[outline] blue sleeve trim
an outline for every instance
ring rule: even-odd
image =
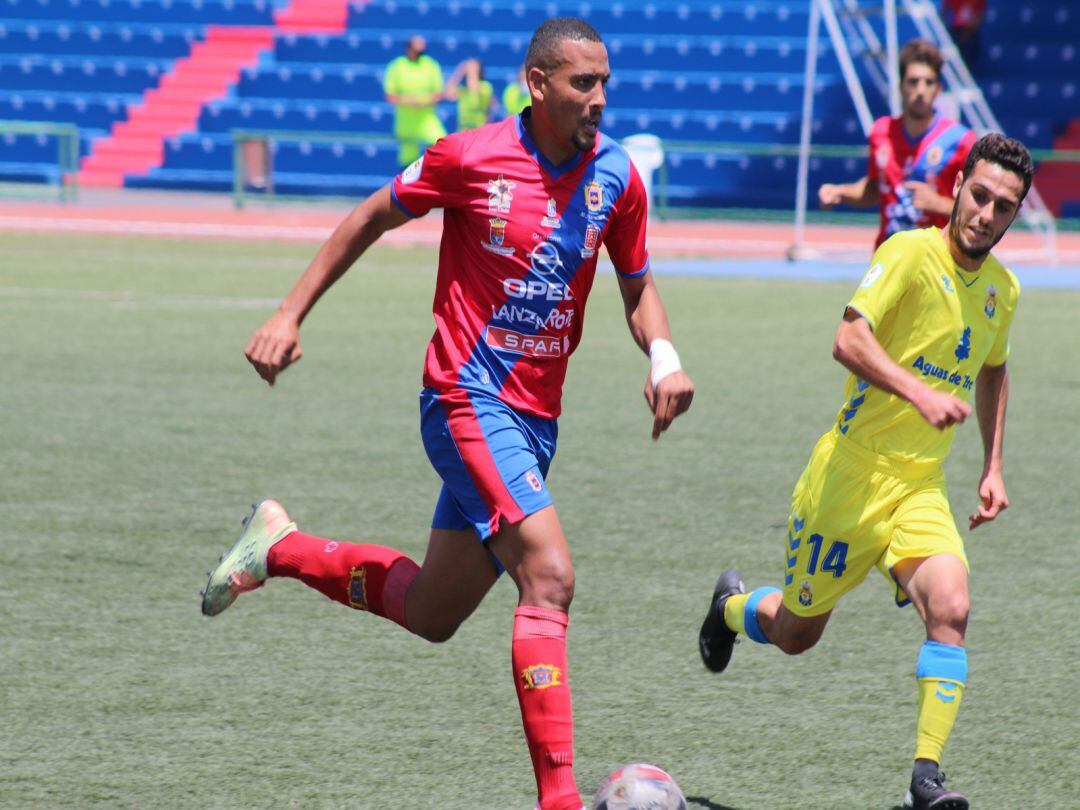
[[[625,278],[634,278],[643,276],[647,272],[649,271],[651,265],[651,261],[648,257],[644,266],[638,271],[627,272],[614,268],[617,274]]]
[[[409,217],[413,219],[417,218],[417,216],[407,209],[401,202],[398,197],[394,183],[391,183],[391,194],[392,200],[399,209]]]
[[[968,669],[966,648],[932,641],[926,641],[921,648],[917,663],[916,678],[920,679],[925,678],[944,679],[966,684]]]
[[[771,587],[761,587],[753,591],[747,600],[744,610],[744,625],[747,637],[756,642],[762,644],[772,644],[761,629],[757,619],[757,607],[762,598],[770,593],[779,592],[779,588]]]

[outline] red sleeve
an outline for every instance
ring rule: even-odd
[[[883,140],[887,139],[888,133],[888,117],[877,119],[872,128],[868,140],[868,162],[867,175],[871,181],[878,182],[880,171],[877,160],[877,154],[878,148]]]
[[[453,135],[443,138],[427,149],[421,157],[395,177],[391,189],[393,200],[405,213],[414,218],[424,216],[433,208],[449,208],[455,206],[464,187],[462,165],[463,152],[462,138]]]
[[[649,259],[646,244],[647,198],[643,183],[634,165],[629,162],[629,184],[613,207],[613,216],[603,240],[615,269],[620,275],[631,277],[643,275],[649,269]]]
[[[960,141],[952,158],[942,171],[938,178],[938,193],[952,197],[955,181],[958,174],[963,168],[972,147],[977,139],[975,133],[969,130]]]

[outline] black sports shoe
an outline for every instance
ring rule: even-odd
[[[740,574],[737,570],[731,569],[722,573],[717,580],[706,617],[699,632],[699,651],[706,667],[713,672],[722,672],[728,665],[736,639],[737,634],[726,626],[724,619],[724,607],[728,597],[737,594],[745,593],[745,587]]]
[[[947,778],[944,773],[938,771],[930,775],[917,776],[913,775],[912,783],[904,799],[903,808],[910,808],[916,810],[968,810],[969,802],[964,796],[954,791],[944,788],[943,784]]]

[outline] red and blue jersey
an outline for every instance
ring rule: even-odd
[[[427,350],[423,384],[442,391],[459,388],[495,396],[516,409],[546,418],[558,417],[567,361],[581,339],[585,303],[593,282],[600,245],[604,244],[617,273],[632,277],[648,271],[646,236],[647,203],[645,189],[624,148],[601,134],[594,148],[556,167],[546,159],[529,136],[523,123],[522,115],[446,137],[428,149],[422,157],[396,177],[391,188],[394,201],[408,215],[418,218],[437,206],[445,209],[433,313],[437,328]]]
[[[876,120],[869,136],[869,165],[868,174],[870,181],[878,183],[881,196],[881,223],[875,246],[879,246],[890,236],[897,232],[933,226],[942,227],[949,221],[947,216],[925,214],[914,206],[912,192],[903,185],[911,181],[925,182],[941,195],[952,197],[955,179],[976,139],[973,132],[959,123],[938,115],[923,136],[913,139],[906,134],[902,117],[883,117]]]

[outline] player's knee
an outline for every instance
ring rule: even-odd
[[[446,618],[415,625],[410,628],[414,634],[432,643],[443,643],[451,639],[461,625],[461,621],[447,620]]]
[[[527,577],[521,584],[521,595],[523,603],[546,607],[568,612],[575,592],[575,574],[571,565],[550,567],[532,576]]]
[[[937,595],[928,602],[927,623],[931,629],[938,628],[951,630],[961,635],[965,633],[968,621],[970,606],[969,598],[967,592],[950,592]]]

